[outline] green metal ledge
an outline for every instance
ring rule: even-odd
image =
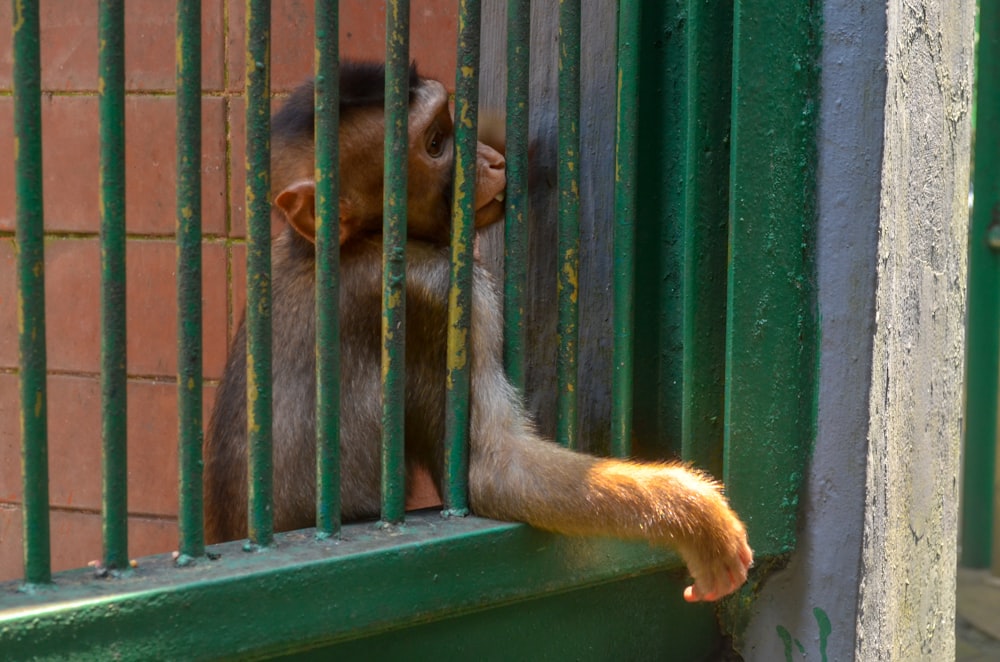
[[[140,559],[138,567],[119,578],[97,579],[91,569],[56,574],[53,587],[24,592],[17,583],[0,584],[0,649],[5,659],[60,657],[132,660],[263,656],[316,647],[451,616],[669,568],[683,569],[676,554],[641,543],[556,536],[527,527],[470,517],[444,519],[436,511],[410,514],[404,527],[380,531],[372,523],[344,526],[341,541],[315,541],[311,530],[277,535],[274,547],[262,552],[245,553],[239,541],[210,548],[220,558],[177,569],[169,554]]]

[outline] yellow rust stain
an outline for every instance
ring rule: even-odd
[[[246,363],[247,385],[247,405],[248,429],[253,432],[259,432],[260,428],[259,424],[255,419],[253,404],[257,401],[259,394],[257,387],[257,380],[253,356],[248,353]]]
[[[105,81],[103,77],[99,75],[98,84],[97,88],[99,96],[103,96],[105,91]]]
[[[463,77],[472,77],[474,73],[474,68],[466,66],[461,68],[461,72]]]
[[[460,202],[466,197],[465,188],[465,181],[464,168],[455,168],[455,178],[454,183],[455,199],[456,203]]]
[[[12,31],[15,36],[23,26],[25,22],[24,15],[25,4],[23,0],[15,2],[14,6],[15,16]]]
[[[13,150],[13,154],[15,162],[19,159],[19,148],[20,144],[19,137],[15,134],[14,141]]]
[[[387,309],[395,309],[399,307],[402,301],[402,291],[398,290],[390,295],[387,300]],[[389,331],[390,336],[392,331]]]
[[[468,104],[463,104],[462,107],[460,120],[460,124],[468,129],[472,129],[472,118],[468,115],[469,108]]]
[[[188,390],[190,391],[194,391],[195,387],[195,381],[193,378],[189,377],[187,385]]]
[[[176,51],[175,56],[175,62],[183,62],[183,54],[184,42],[183,35],[179,35],[176,37],[175,44]]]
[[[578,285],[578,276],[576,268],[569,262],[575,259],[575,251],[568,251],[565,256],[567,262],[563,267],[563,272],[564,280],[560,283],[560,287],[564,284],[570,287],[570,299],[573,304],[577,303]]]
[[[451,348],[448,356],[446,384],[448,389],[454,389],[453,373],[465,369],[468,363],[468,354],[467,349],[468,329],[460,329],[453,326],[449,330],[449,344]]]
[[[35,393],[34,415],[36,419],[40,419],[43,411],[43,399],[41,391]]]
[[[182,207],[181,214],[185,220],[190,220],[193,216],[193,210],[188,206]]]

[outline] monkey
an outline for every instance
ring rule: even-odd
[[[470,351],[469,507],[476,516],[519,522],[562,534],[609,536],[675,547],[695,581],[683,590],[686,601],[718,600],[743,585],[753,558],[744,525],[730,507],[717,481],[682,463],[651,463],[595,457],[567,449],[538,435],[502,365],[502,301],[499,287],[485,267],[473,261]],[[345,521],[378,518],[380,509],[382,215],[384,118],[383,111],[384,68],[379,64],[344,62],[340,72],[340,352],[342,514]],[[274,523],[276,531],[310,527],[315,521],[315,213],[313,84],[309,81],[294,91],[272,121],[272,212],[287,223],[272,248]],[[448,246],[453,158],[453,126],[445,87],[438,81],[421,78],[413,65],[409,73],[408,238],[406,245],[405,458],[408,472],[422,465],[440,489],[443,485],[447,308],[450,266]],[[206,539],[211,543],[247,535],[247,435],[245,329],[242,322],[234,337],[204,444]],[[475,227],[485,227],[503,218],[506,180],[504,155],[483,143],[478,143]]]

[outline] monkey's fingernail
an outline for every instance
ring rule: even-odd
[[[505,191],[501,191],[501,192],[497,194],[493,199],[499,202],[503,202],[505,199]]]

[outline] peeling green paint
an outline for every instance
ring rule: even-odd
[[[819,644],[818,653],[820,662],[828,662],[827,647],[832,628],[830,621],[825,611],[817,607],[812,610],[817,623]],[[786,662],[792,662],[794,653],[793,646],[798,652],[800,657],[808,660],[809,656],[805,647],[799,639],[792,636],[788,629],[781,625],[776,625],[776,632],[784,647],[784,655]]]
[[[557,329],[557,410],[556,441],[569,448],[577,448],[579,444],[576,385],[578,377],[577,352],[579,309],[577,294],[577,281],[580,233],[579,173],[575,161],[579,152],[581,7],[579,0],[562,0],[559,7],[558,76],[558,158],[557,177],[558,199],[558,253],[560,257],[557,279],[558,310]]]
[[[530,32],[530,0],[508,0],[507,27],[506,154],[507,187],[505,197],[504,266],[504,365],[511,383],[523,393],[525,385],[525,309],[527,276],[528,142],[529,58]]]
[[[469,344],[472,308],[472,281],[475,214],[475,190],[477,174],[477,130],[481,4],[474,0],[460,0],[459,5],[459,33],[458,37],[455,106],[459,121],[456,125],[454,146],[455,174],[453,185],[451,259],[449,294],[445,425],[446,429],[444,511],[446,515],[463,516],[468,513],[468,446],[469,440],[471,367],[469,359]]]
[[[273,488],[272,413],[272,387],[271,271],[270,202],[270,77],[268,64],[270,60],[270,3],[265,0],[247,0],[245,48],[246,52],[246,188],[245,206],[247,218],[247,297],[246,320],[248,461],[248,529],[250,550],[269,547],[273,539],[273,516],[271,505]]]
[[[180,474],[178,496],[179,553],[192,559],[204,556],[202,477],[203,414],[202,409],[202,267],[201,176],[201,21],[200,3],[196,0],[180,0],[177,5],[176,72],[177,107],[177,180],[176,209],[177,247],[176,254],[178,329],[178,459]]]
[[[326,0],[315,5],[315,93],[316,139],[315,162],[316,184],[316,319],[317,487],[316,538],[323,539],[338,536],[341,524],[340,419],[339,252],[339,36],[338,1]]]
[[[404,437],[405,431],[405,293],[406,283],[404,246],[407,238],[407,176],[409,89],[409,31],[410,3],[406,0],[388,0],[387,7],[385,72],[385,113],[387,130],[384,148],[383,228],[382,377],[381,512],[382,521],[389,524],[402,523],[404,517],[405,493]]]
[[[104,553],[103,566],[112,570],[128,568],[127,447],[126,299],[125,145],[124,0],[104,0],[98,4],[99,58],[99,107],[100,131],[99,192],[101,251],[101,386],[102,398],[102,528]]]

